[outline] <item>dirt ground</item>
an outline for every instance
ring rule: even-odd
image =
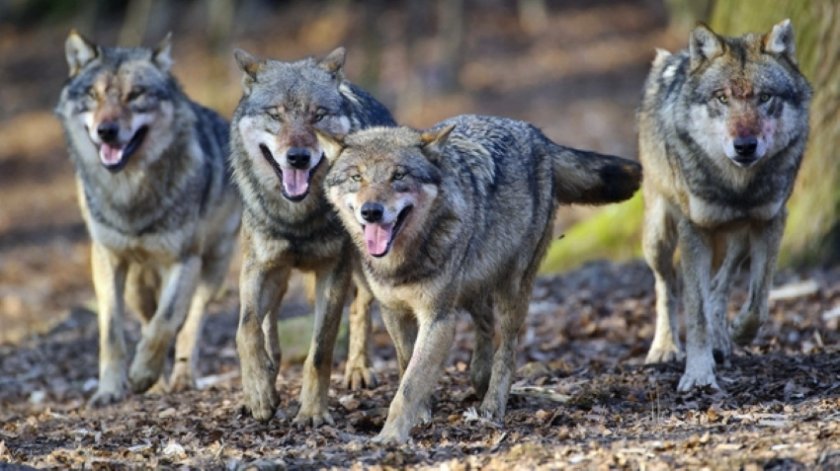
[[[78,309],[47,334],[0,348],[0,460],[41,467],[186,466],[194,468],[235,468],[254,464],[262,469],[299,468],[335,468],[444,467],[448,469],[619,468],[671,469],[679,467],[723,469],[840,468],[840,314],[840,270],[777,276],[779,288],[805,281],[816,285],[808,296],[773,302],[771,320],[751,347],[737,353],[730,366],[719,367],[718,377],[724,392],[702,391],[684,394],[674,392],[683,365],[643,366],[642,360],[652,334],[652,278],[643,263],[615,264],[600,261],[564,275],[541,279],[536,287],[519,355],[521,364],[503,428],[477,419],[471,410],[479,404],[469,388],[467,367],[472,340],[469,321],[461,319],[451,363],[438,387],[432,423],[416,427],[409,445],[390,448],[371,447],[369,440],[382,425],[397,384],[394,354],[382,325],[376,324],[374,347],[379,388],[355,393],[341,389],[339,372],[333,375],[329,401],[337,425],[298,431],[291,424],[299,388],[299,367],[285,367],[277,384],[282,400],[277,416],[265,426],[241,414],[238,371],[234,345],[236,317],[232,299],[210,316],[202,346],[202,390],[180,394],[132,396],[122,404],[97,410],[85,409],[85,401],[96,383],[96,325],[93,313]]]
[[[472,336],[469,321],[461,318],[448,369],[438,385],[432,423],[415,427],[410,444],[390,448],[372,447],[368,441],[382,425],[398,381],[393,348],[379,320],[375,323],[373,349],[378,388],[354,393],[340,387],[344,345],[340,346],[329,401],[337,425],[298,431],[291,424],[299,391],[300,368],[292,361],[276,381],[282,402],[275,418],[265,426],[239,413],[240,383],[234,340],[237,314],[236,263],[231,269],[228,292],[209,314],[201,345],[200,390],[181,394],[132,396],[119,405],[89,410],[84,404],[97,385],[97,326],[92,304],[87,236],[75,202],[75,188],[60,129],[50,113],[66,73],[62,44],[70,25],[51,24],[24,30],[0,21],[0,270],[0,470],[8,464],[60,468],[293,468],[600,469],[605,468],[840,469],[840,268],[782,271],[777,277],[770,321],[750,347],[737,351],[730,365],[719,365],[718,378],[724,391],[675,392],[682,364],[644,366],[643,360],[653,334],[653,278],[642,262],[593,262],[569,273],[539,279],[520,344],[519,370],[503,427],[479,420],[471,410],[479,405],[467,382]],[[532,31],[514,23],[510,9],[498,6],[471,12],[461,90],[431,93],[410,103],[398,99],[410,73],[400,68],[408,62],[398,40],[406,23],[405,13],[385,8],[381,29],[387,40],[378,94],[407,125],[426,126],[449,115],[465,112],[502,114],[530,120],[559,142],[630,156],[635,154],[633,115],[654,47],[678,48],[685,40],[666,28],[661,6],[652,1],[606,2],[566,1],[551,9],[547,29]],[[233,30],[231,44],[274,57],[295,58],[343,43],[349,48],[348,77],[362,77],[368,59],[360,37],[359,12],[331,8],[309,12],[301,1],[282,11],[250,12],[250,27]],[[175,29],[176,69],[187,93],[229,115],[239,98],[238,77],[226,46],[215,52],[202,45],[200,15],[188,14],[181,23],[157,26]],[[104,25],[89,34],[104,42],[117,38],[117,28]],[[559,229],[588,213],[575,208],[560,215]],[[439,44],[427,38],[416,47],[433,58]],[[307,310],[297,302],[284,306],[284,319]],[[435,69],[421,62],[412,72],[427,78]],[[736,288],[730,311],[735,312],[746,294]],[[128,339],[136,342],[140,328],[132,323]],[[806,288],[789,299],[785,287]]]

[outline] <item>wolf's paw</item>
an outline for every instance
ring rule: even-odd
[[[246,376],[242,376],[244,401],[243,406],[244,410],[257,420],[261,422],[267,422],[274,416],[275,410],[279,402],[276,391],[272,382],[263,380],[246,379]]]
[[[137,394],[144,393],[156,383],[160,377],[164,366],[166,350],[149,344],[144,337],[138,345],[137,350],[129,371],[129,385],[132,391]]]
[[[756,336],[760,327],[760,322],[757,315],[753,316],[745,313],[740,313],[733,321],[729,332],[731,340],[740,346],[744,346],[750,343]]]
[[[384,446],[400,445],[407,442],[409,438],[409,434],[407,432],[403,433],[398,430],[394,427],[389,427],[386,425],[376,436],[371,439],[373,443]]]
[[[713,356],[716,363],[721,364],[729,365],[729,361],[732,355],[733,347],[732,342],[727,331],[724,330],[719,332],[717,331],[714,332],[713,347]]]
[[[498,424],[502,424],[504,420],[505,408],[506,405],[502,402],[494,399],[487,395],[482,402],[479,408],[479,413],[482,418],[488,421],[497,423]]]
[[[656,344],[652,345],[646,357],[645,362],[647,364],[654,364],[667,363],[676,361],[680,361],[684,358],[684,354],[680,351],[678,347],[672,343],[673,344],[660,346]]]
[[[371,368],[363,364],[364,363],[356,364],[348,361],[344,373],[343,384],[344,388],[355,391],[365,388],[374,389],[377,384],[377,379]]]
[[[101,407],[116,403],[121,401],[125,394],[122,388],[116,390],[112,389],[105,389],[100,388],[96,392],[88,401],[88,407]]]
[[[678,387],[678,391],[683,392],[687,392],[697,387],[709,386],[714,389],[719,391],[721,389],[717,383],[713,372],[709,372],[700,374],[696,374],[686,371],[680,380]]]
[[[168,389],[169,392],[181,392],[197,388],[196,382],[193,374],[188,366],[187,362],[177,362],[173,368],[170,378]]]
[[[129,373],[129,386],[133,393],[140,394],[146,392],[157,383],[160,376],[160,369],[151,368],[146,365],[139,363],[135,360],[133,363]]]
[[[310,427],[316,428],[326,424],[333,426],[336,424],[328,410],[313,411],[307,410],[308,408],[301,407],[297,414],[293,420],[293,424],[300,429]]]

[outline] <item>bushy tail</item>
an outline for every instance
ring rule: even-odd
[[[555,145],[551,148],[555,180],[555,194],[560,203],[603,204],[617,202],[628,199],[639,189],[642,178],[642,166],[633,160]]]

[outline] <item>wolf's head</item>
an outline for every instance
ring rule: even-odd
[[[719,36],[706,26],[698,26],[691,34],[689,49],[689,73],[685,87],[691,92],[687,98],[688,115],[683,126],[707,154],[722,163],[730,162],[739,167],[750,167],[761,161],[780,152],[807,130],[807,109],[810,93],[808,84],[797,68],[793,30],[789,20],[784,20],[764,35],[750,34],[735,38]]]
[[[327,156],[333,163],[325,181],[328,199],[338,211],[346,227],[361,250],[372,257],[381,258],[393,250],[403,252],[412,246],[412,241],[421,234],[440,189],[442,174],[438,165],[443,146],[454,126],[435,131],[419,132],[405,127],[391,128],[370,128],[352,134],[342,141],[319,132],[318,136]]]
[[[338,48],[321,60],[307,59],[291,63],[272,60],[260,60],[241,50],[235,50],[235,59],[244,73],[243,81],[244,95],[240,104],[241,117],[237,126],[247,153],[266,188],[278,188],[289,201],[302,201],[309,192],[312,176],[321,165],[323,153],[315,134],[316,130],[339,136],[347,134],[351,128],[350,110],[339,88],[343,86],[342,70],[346,50]]]
[[[110,48],[97,46],[72,30],[65,43],[66,58],[69,66],[69,79],[64,88],[56,112],[63,122],[68,134],[82,159],[96,159],[108,170],[115,172],[124,168],[133,156],[141,156],[147,163],[158,159],[174,138],[172,127],[175,111],[172,99],[180,90],[169,72],[172,62],[170,54],[170,34],[155,48]]]

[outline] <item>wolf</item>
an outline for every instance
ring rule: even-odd
[[[120,400],[126,392],[126,381],[134,393],[142,393],[158,382],[173,340],[177,338],[169,388],[176,390],[194,387],[198,340],[207,303],[216,295],[226,275],[240,225],[241,205],[226,167],[229,139],[227,122],[216,113],[189,100],[170,71],[172,63],[170,34],[155,48],[101,47],[72,30],[64,44],[70,76],[63,88],[55,112],[62,123],[76,176],[79,205],[92,240],[92,272],[98,307],[99,340],[99,385],[89,404],[102,405]],[[144,320],[143,332],[128,373],[123,321],[125,302]]]
[[[552,222],[559,203],[601,204],[626,200],[640,187],[641,167],[635,161],[564,147],[553,142],[531,124],[506,118],[466,115],[448,119],[423,132],[406,127],[365,129],[344,137],[318,133],[333,163],[324,183],[328,197],[362,255],[362,270],[375,297],[379,301],[384,322],[394,342],[402,379],[382,430],[374,440],[381,442],[405,442],[414,423],[430,418],[429,399],[452,344],[457,311],[466,310],[476,325],[476,344],[470,367],[472,384],[481,398],[481,413],[502,420],[514,371],[517,336],[526,314],[534,277],[552,236]],[[496,316],[501,324],[499,348],[492,347]]]
[[[686,314],[686,366],[677,388],[683,392],[698,386],[718,387],[714,374],[715,350],[723,360],[731,354],[732,341],[742,345],[751,341],[768,315],[768,296],[786,216],[785,203],[790,195],[802,159],[809,130],[808,112],[811,90],[797,66],[793,30],[789,20],[783,20],[765,34],[749,34],[739,37],[720,36],[702,24],[692,31],[688,49],[676,54],[658,51],[646,83],[643,101],[638,115],[640,159],[647,173],[643,186],[645,205],[643,253],[655,276],[656,308],[656,331],[646,361],[653,364],[682,357],[676,322],[678,275],[674,262],[675,248],[680,247],[684,310]],[[726,305],[732,277],[747,256],[749,260],[749,295],[739,314],[727,329]]]
[[[244,407],[256,420],[267,421],[272,417],[278,400],[274,386],[280,359],[277,331],[277,312],[293,268],[315,273],[315,323],[308,356],[304,364],[299,410],[294,420],[297,425],[332,423],[327,401],[333,349],[343,307],[356,264],[352,245],[337,216],[324,197],[322,184],[328,165],[314,133],[318,130],[331,133],[345,133],[372,125],[390,126],[396,124],[387,109],[366,92],[344,78],[345,49],[340,47],[319,60],[311,57],[294,62],[259,59],[242,50],[235,50],[235,58],[243,73],[243,95],[231,123],[232,163],[236,182],[244,200],[243,233],[243,259],[240,277],[241,310],[236,340],[242,371]],[[351,342],[345,377],[346,384],[370,384],[373,380],[366,351],[369,326],[368,311],[372,298],[361,277],[356,277],[357,295],[350,312]]]

